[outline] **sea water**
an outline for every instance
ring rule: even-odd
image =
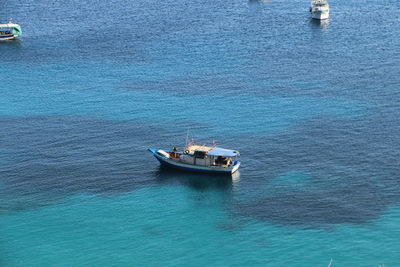
[[[400,3],[392,0],[362,2],[339,0],[331,3],[331,18],[325,22],[311,21],[308,12],[308,1],[143,1],[22,1],[10,0],[0,4],[0,17],[3,21],[10,17],[22,26],[24,34],[18,41],[0,42],[0,266],[327,266],[332,258],[332,266],[399,266],[400,185],[399,181],[400,122],[399,115],[400,84],[399,13],[387,11],[400,9]],[[161,168],[146,148],[183,147],[188,129],[191,137],[241,151],[241,170],[231,178],[182,173]]]

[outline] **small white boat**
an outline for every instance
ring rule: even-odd
[[[233,174],[239,169],[240,163],[236,158],[240,155],[238,151],[221,148],[214,145],[212,146],[198,145],[192,142],[188,142],[183,151],[179,152],[175,147],[170,151],[158,149],[148,149],[162,165],[182,170],[197,172],[220,174]]]
[[[328,0],[312,0],[311,3],[310,12],[313,19],[324,20],[329,18],[329,3],[326,1]]]
[[[4,24],[0,24],[0,41],[3,40],[9,40],[14,39],[22,35],[22,31],[20,25],[9,22],[9,23]]]

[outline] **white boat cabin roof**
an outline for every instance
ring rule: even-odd
[[[195,145],[192,145],[188,146],[184,149],[190,153],[194,153],[194,151],[209,152],[214,147],[209,146]]]
[[[2,27],[7,28],[20,27],[20,25],[12,23],[8,23],[4,24],[0,24],[0,29]]]

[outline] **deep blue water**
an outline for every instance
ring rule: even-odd
[[[327,266],[332,257],[332,266],[400,266],[400,244],[399,240],[400,208],[399,158],[400,154],[400,12],[400,2],[392,0],[366,1],[331,0],[331,19],[322,23],[309,20],[308,1],[151,1],[86,1],[8,0],[0,3],[0,20],[11,18],[22,26],[24,34],[19,41],[0,42],[0,266]],[[216,141],[219,145],[241,151],[242,168],[233,178],[195,175],[162,169],[146,149],[150,147],[168,148],[183,145],[187,129],[199,141]]]

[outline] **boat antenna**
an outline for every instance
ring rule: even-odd
[[[185,146],[189,145],[188,144],[189,130],[187,130],[186,139]]]

